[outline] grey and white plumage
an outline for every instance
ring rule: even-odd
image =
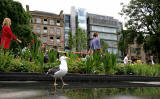
[[[47,74],[52,75],[54,76],[55,72],[59,71],[60,70],[59,66],[55,66],[57,67],[54,67],[48,70]]]
[[[55,67],[52,68],[48,70],[47,74],[50,75],[55,78],[55,80],[54,85],[58,85],[56,83],[56,79],[58,78],[62,78],[61,79],[64,86],[65,84],[63,81],[63,76],[65,76],[67,74],[68,70],[67,64],[66,60],[68,59],[70,59],[65,56],[61,56],[60,58],[61,64],[59,66]]]

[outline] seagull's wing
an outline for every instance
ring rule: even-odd
[[[57,67],[54,67],[48,70],[47,74],[56,74],[54,73],[60,70],[59,66],[55,66]]]

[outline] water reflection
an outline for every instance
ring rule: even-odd
[[[65,90],[66,95],[71,97],[71,99],[159,99],[160,93],[160,88],[97,88],[99,89],[95,88],[91,88],[93,89],[79,89]]]
[[[96,83],[91,82],[85,83],[87,82],[81,83],[76,82],[74,83],[69,83],[69,85],[65,86],[60,85],[56,86],[53,85],[53,82],[25,82],[21,81],[17,82],[0,81],[0,99],[45,99],[159,99],[160,95],[160,87],[158,86],[150,85],[146,85],[138,84],[134,85],[133,83],[115,82],[106,82],[100,83],[94,82]]]
[[[136,96],[114,96],[112,97],[107,97],[109,98],[105,97],[107,98],[101,98],[104,99],[143,99],[145,98],[141,98]]]
[[[53,88],[49,88],[48,93],[49,91],[49,97],[47,98],[51,97],[49,98],[56,99],[70,99],[64,92],[64,88],[63,90],[64,85],[62,85],[61,88],[59,88],[60,86],[53,86]],[[58,87],[58,89],[56,88]]]

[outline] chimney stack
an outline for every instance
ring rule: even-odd
[[[26,5],[26,11],[29,11],[29,5]]]

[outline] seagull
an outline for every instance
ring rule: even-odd
[[[68,70],[67,64],[66,60],[69,59],[69,58],[65,56],[61,56],[60,58],[61,64],[58,66],[52,68],[48,70],[47,75],[50,75],[55,78],[54,86],[55,85],[59,85],[56,83],[56,79],[59,78],[60,78],[63,84],[64,85],[68,85],[66,84],[65,84],[63,80],[63,76],[65,76],[67,74]]]

